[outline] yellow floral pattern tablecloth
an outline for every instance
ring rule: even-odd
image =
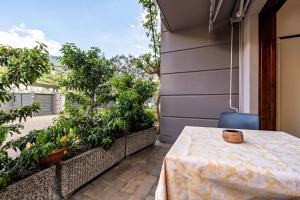
[[[259,131],[243,130],[245,143],[241,144],[231,144],[222,140],[222,129],[214,128],[192,127],[185,127],[183,131],[171,149],[166,156],[164,160],[158,186],[156,192],[155,200],[192,200],[211,199],[224,200],[228,199],[232,200],[245,199],[300,199],[300,139],[283,132]]]

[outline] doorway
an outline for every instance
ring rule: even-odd
[[[300,125],[299,121],[300,117],[300,90],[300,80],[299,76],[300,72],[300,28],[298,25],[300,22],[300,0],[268,0],[259,15],[259,106],[260,128],[264,130],[279,130],[291,133],[300,137]]]
[[[260,129],[267,130],[276,130],[277,126],[277,89],[277,47],[276,43],[277,37],[276,32],[276,14],[279,9],[283,6],[286,0],[268,0],[259,15],[259,101],[258,110],[259,108],[260,124]]]
[[[284,131],[296,136],[300,138],[300,122],[299,124],[300,116],[300,52],[300,28],[298,25],[300,22],[300,0],[288,0],[278,12],[277,15],[277,57],[278,55],[277,65],[277,130]]]

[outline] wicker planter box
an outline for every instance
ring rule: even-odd
[[[157,134],[157,130],[156,126],[145,130],[133,133],[127,136],[126,145],[126,156],[128,156],[147,147],[152,145],[155,143]]]
[[[114,165],[120,161],[125,158],[125,138],[121,138],[116,140],[112,147],[108,150],[105,150],[101,147],[91,150],[64,162],[61,162],[60,169],[60,184],[61,194],[64,198],[69,196],[76,190]]]
[[[31,200],[51,200],[58,199],[57,192],[56,166],[49,168],[42,171],[38,173],[32,175],[9,186],[4,190],[5,191],[0,192],[0,199],[7,200],[24,200],[22,199]]]

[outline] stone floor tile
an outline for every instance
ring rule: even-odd
[[[158,177],[153,176],[148,174],[143,174],[145,175],[137,176],[135,180],[136,180],[142,183],[148,183],[153,184],[157,182],[158,181]]]
[[[147,195],[150,191],[154,184],[148,183],[144,183],[142,184],[141,184],[135,192],[136,193],[134,193],[130,196],[129,200],[143,200],[145,199]]]
[[[128,182],[125,187],[121,189],[121,192],[123,192],[132,194],[136,192],[140,185],[140,182],[136,181],[131,181],[133,182]]]
[[[155,200],[155,197],[153,196],[148,195],[145,199],[146,200]]]
[[[155,195],[158,179],[164,157],[168,151],[170,145],[158,142],[154,145],[130,156],[88,184],[70,197],[71,200],[146,200],[153,200]]]

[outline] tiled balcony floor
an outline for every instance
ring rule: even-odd
[[[155,192],[162,164],[163,159],[171,145],[158,142],[155,145],[135,154],[124,160],[105,173],[94,180],[75,193],[69,198],[72,200],[145,200],[154,200]]]

